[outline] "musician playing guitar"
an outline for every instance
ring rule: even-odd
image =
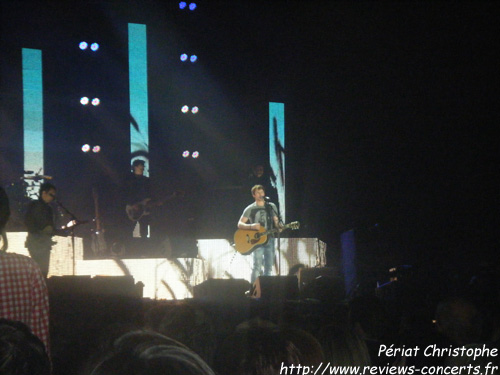
[[[266,202],[264,189],[262,185],[256,185],[252,187],[251,192],[255,202],[246,207],[238,223],[238,228],[241,229],[259,231],[263,226],[268,230],[275,228],[279,228],[279,222],[277,214],[277,208],[275,204],[270,202]],[[253,284],[259,275],[270,276],[274,262],[275,255],[274,240],[273,236],[269,236],[266,243],[256,246],[253,251],[253,266],[251,280]],[[264,265],[264,273],[262,273],[262,265]]]
[[[144,176],[145,161],[137,158],[132,164],[132,172],[126,182],[126,201],[127,205],[140,211],[142,205],[151,199],[151,189],[149,177]],[[150,216],[141,214],[138,220],[134,221],[131,230],[131,234],[138,222],[139,225],[140,238],[147,238],[150,224]]]

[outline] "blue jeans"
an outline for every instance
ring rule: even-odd
[[[263,245],[257,246],[253,252],[253,266],[251,278],[251,283],[254,283],[258,276],[262,275],[266,276],[271,276],[272,268],[274,264],[274,238],[269,238],[267,243]],[[264,273],[262,274],[262,265],[264,262]]]

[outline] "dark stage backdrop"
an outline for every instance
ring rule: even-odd
[[[119,227],[122,208],[119,192],[123,177],[129,170],[129,121],[127,23],[147,24],[148,81],[150,141],[150,174],[157,196],[182,189],[186,196],[167,205],[156,214],[158,233],[179,233],[194,237],[230,237],[244,206],[252,201],[249,194],[239,189],[252,164],[268,160],[268,102],[285,102],[287,177],[287,219],[302,221],[301,237],[319,237],[329,244],[333,260],[339,253],[339,235],[346,230],[356,228],[374,255],[390,252],[394,262],[456,261],[492,258],[498,248],[498,167],[497,160],[498,94],[498,26],[499,6],[494,2],[272,2],[201,2],[195,12],[179,11],[177,1],[114,2],[78,1],[1,1],[1,169],[3,184],[16,181],[22,173],[22,109],[21,48],[43,49],[44,114],[46,159],[45,172],[53,176],[61,197],[81,218],[93,217],[92,186],[100,192],[104,218],[110,227]],[[82,108],[77,100],[85,92],[95,92],[103,101],[98,108]],[[81,40],[98,41],[102,47],[96,55],[84,54],[76,47]],[[97,141],[103,149],[99,155],[84,155],[79,146]],[[179,111],[182,104],[200,106],[197,116],[185,116]],[[196,64],[180,64],[179,55],[183,52],[200,57]],[[180,158],[181,151],[197,148],[201,155],[197,160]]]

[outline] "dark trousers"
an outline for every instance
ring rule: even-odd
[[[50,259],[50,255],[52,244],[52,236],[38,233],[34,234],[29,232],[26,241],[26,246],[31,257],[39,266],[44,276],[47,277],[49,270]]]
[[[29,247],[28,246],[28,251],[31,257],[39,266],[44,276],[47,277],[49,271],[50,259],[50,254],[51,248],[31,247],[33,246]]]

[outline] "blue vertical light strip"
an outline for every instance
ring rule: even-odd
[[[147,44],[146,25],[140,24],[128,23],[128,30],[129,58],[129,86],[130,108],[131,123],[130,124],[131,150],[131,162],[138,158],[145,160],[145,168],[144,175],[149,176],[149,136],[148,113],[148,96],[147,53]]]
[[[285,110],[284,103],[279,103],[269,102],[269,155],[270,165],[273,173],[276,178],[273,182],[273,185],[277,190],[281,216],[283,222],[286,222],[285,180]]]
[[[42,50],[22,48],[22,69],[23,91],[23,123],[24,145],[24,169],[44,173],[44,145],[43,122],[43,96],[42,73]],[[35,185],[39,185],[38,181]]]
[[[355,233],[352,229],[343,233],[342,232],[340,239],[341,239],[342,259],[342,267],[344,278],[345,290],[347,295],[349,295],[353,292],[355,288],[357,283],[356,262],[356,250]]]

